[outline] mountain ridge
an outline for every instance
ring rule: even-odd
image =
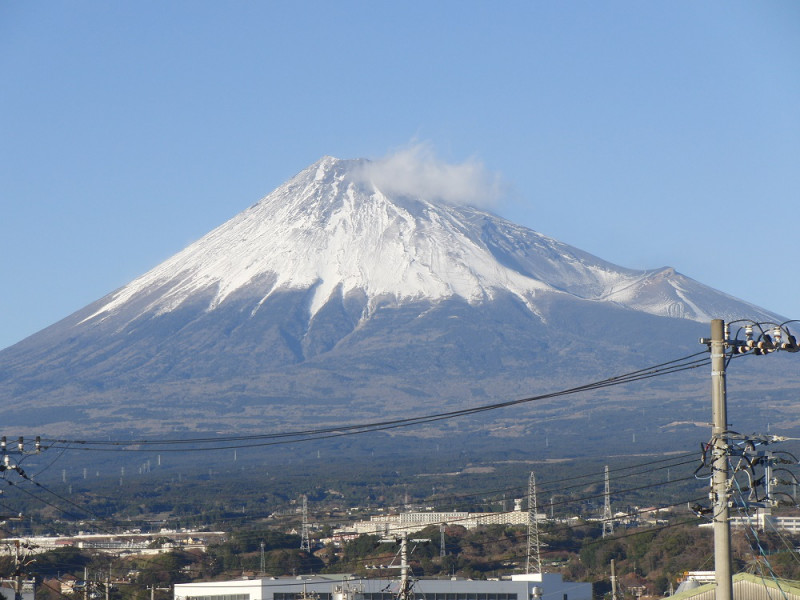
[[[241,431],[305,427],[312,423],[342,423],[429,412],[433,402],[439,411],[567,388],[697,352],[708,318],[774,320],[776,316],[665,268],[643,271],[623,268],[480,209],[411,196],[392,197],[369,180],[369,162],[326,158],[306,169],[232,219],[125,286],[0,353],[0,394],[12,400],[0,412],[5,424],[61,433],[80,427],[100,432]],[[529,431],[540,414],[574,423],[569,406],[553,403],[521,408],[516,418],[505,418],[491,430]],[[642,396],[619,389],[613,398],[595,395],[607,404],[603,411],[637,406]],[[674,422],[674,403],[706,386],[700,379],[661,404],[664,423]],[[694,407],[687,416],[703,419]]]
[[[391,297],[401,303],[425,298],[434,301],[457,295],[471,302],[489,301],[499,288],[515,294],[536,314],[536,294],[564,292],[586,300],[609,301],[653,314],[708,321],[711,315],[688,298],[693,292],[708,296],[711,290],[668,267],[641,272],[616,265],[479,209],[410,198],[391,199],[361,174],[367,161],[344,161],[325,156],[255,204],[112,295],[112,299],[86,320],[101,318],[140,295],[158,291],[156,302],[144,306],[144,312],[155,310],[168,313],[194,293],[209,287],[217,288],[208,306],[212,310],[234,292],[246,286],[258,287],[265,293],[253,311],[276,290],[314,288],[308,312],[312,318],[337,289],[341,295],[361,291],[367,296],[367,315],[378,297]],[[730,318],[733,305],[742,301],[725,302],[721,295],[715,300],[716,316]],[[751,306],[762,317],[769,313]]]

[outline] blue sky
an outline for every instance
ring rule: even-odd
[[[421,141],[446,162],[477,161],[504,180],[508,197],[494,210],[503,216],[623,266],[642,269],[669,266],[708,285],[790,317],[800,318],[798,251],[800,204],[800,4],[793,0],[762,2],[427,1],[395,2],[180,2],[16,2],[0,1],[0,266],[3,282],[0,298],[0,348],[13,344],[135,278],[251,204],[323,155],[376,158]]]

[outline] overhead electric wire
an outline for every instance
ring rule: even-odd
[[[602,543],[610,543],[619,539],[655,532],[674,527],[696,522],[695,518],[655,527],[643,528],[631,533],[583,542],[582,546],[592,545]],[[347,565],[367,565],[386,559],[390,559],[396,556],[396,552],[388,551],[374,555],[341,562]],[[470,541],[473,545],[480,546],[505,539],[513,540],[518,543],[526,537],[526,532],[505,533],[500,537],[483,536],[480,542]],[[667,508],[681,505],[700,499],[698,498],[690,499],[654,508],[649,508],[626,513],[620,517],[633,517]],[[600,519],[592,522],[582,522],[575,524],[556,524],[562,530],[570,530],[582,528],[595,523],[600,523],[604,520]],[[288,587],[302,585],[302,581],[298,583],[288,581],[275,585],[281,587]],[[562,552],[564,550],[557,549],[549,550],[543,549],[541,554],[550,554]],[[386,545],[391,542],[385,542],[377,544],[376,549],[382,545]],[[172,572],[165,569],[157,570],[159,572]],[[225,584],[219,581],[220,586]]]
[[[51,468],[55,464],[58,462],[58,461],[71,446],[68,444],[63,446],[57,456],[49,463],[40,469],[39,471],[32,475],[32,477],[37,477]],[[32,455],[28,455],[24,458],[26,458]]]
[[[600,472],[556,480],[544,480],[539,491],[544,494],[594,485],[601,485],[604,481],[604,474]],[[476,493],[452,495],[453,501],[477,497],[485,497],[492,494],[511,492],[521,492],[527,497],[527,486],[516,486],[509,488],[504,488]],[[648,473],[658,470],[667,469],[697,462],[695,460],[677,462],[652,468],[646,471],[621,474],[609,478],[609,481],[617,481],[625,478]],[[569,486],[555,487],[557,483],[588,477],[596,477],[597,481],[587,481]],[[663,461],[654,461],[622,468],[610,469],[609,473],[622,470],[650,466]],[[433,498],[440,503],[444,502],[442,497],[434,495]],[[696,453],[688,453],[674,458],[681,458],[685,456],[694,456]],[[493,503],[503,501],[499,499],[487,500]]]
[[[575,393],[603,388],[693,369],[708,363],[709,359],[689,360],[706,352],[700,352],[682,358],[592,383],[551,393],[526,398],[411,418],[289,432],[242,436],[224,436],[212,438],[195,438],[191,439],[99,441],[83,440],[52,440],[48,447],[62,448],[61,454],[72,446],[80,446],[76,449],[103,450],[144,450],[151,451],[154,446],[160,451],[184,451],[168,449],[163,446],[198,444],[212,445],[211,449],[222,449],[292,443],[411,426],[480,413],[530,402],[554,398]],[[32,481],[36,485],[61,500],[98,519],[105,520],[90,510],[71,501]],[[66,513],[62,508],[19,487],[25,493],[41,502]],[[664,484],[660,483],[614,492],[618,494]],[[237,442],[262,442],[227,446],[218,446],[222,443]],[[582,501],[580,499],[572,499],[557,504],[565,504]],[[674,456],[656,462],[675,460]],[[148,446],[151,448],[131,448],[131,446]],[[586,478],[592,475],[582,475],[574,479]],[[693,479],[691,477],[674,481],[676,482]],[[267,443],[260,440],[275,440]],[[583,483],[572,487],[591,484]]]
[[[35,481],[30,482],[62,501],[98,520],[107,523],[108,527],[113,527],[116,520],[112,517],[105,517],[96,513],[87,506],[77,504]],[[662,463],[668,460],[676,460],[694,454],[688,453],[665,459],[660,459],[613,469],[609,472],[631,471],[627,473],[622,473],[613,479],[615,480],[642,474],[635,470]],[[571,486],[548,489],[560,483],[593,476],[596,476],[591,474],[569,477],[558,480],[550,481],[545,484],[547,488],[544,493],[587,486],[602,483],[602,480],[585,482]],[[557,502],[548,503],[551,507],[575,504],[599,497],[604,494],[596,494],[587,496],[568,497]],[[668,482],[660,482],[637,488],[614,490],[614,496],[641,489],[691,480],[694,476],[690,477],[674,479]],[[255,515],[251,513],[239,517],[219,518],[213,519],[213,523],[232,522],[268,517],[270,513]],[[656,467],[647,472],[659,469],[670,468],[683,465],[694,461],[684,461]],[[67,511],[33,494],[28,495],[68,515]],[[454,496],[455,500],[471,496],[482,496],[488,492]],[[516,491],[520,488],[515,487],[491,491],[487,493],[496,493],[506,491]],[[332,523],[341,522],[341,519],[330,519],[322,521],[318,520],[314,522],[321,523],[328,522]],[[136,519],[136,522],[149,522],[144,519]],[[441,498],[436,498],[437,502],[441,502]],[[19,488],[24,492],[29,493],[23,488]],[[126,527],[131,523],[125,522]],[[158,523],[164,522],[159,519]]]
[[[624,473],[610,477],[610,481],[614,481],[632,476],[649,473],[653,471],[667,469],[696,462],[696,460],[670,462],[685,458],[697,456],[698,452],[689,452],[685,453],[677,453],[665,458],[660,458],[608,469],[610,474],[642,468],[647,468],[647,470],[633,473]],[[545,479],[540,485],[540,492],[545,493],[591,485],[602,484],[604,480],[604,471],[597,471],[555,479]],[[461,494],[453,494],[443,495],[435,493],[428,497],[439,503],[454,502],[470,498],[481,497],[485,498],[494,494],[521,492],[527,496],[528,484]],[[557,484],[589,478],[594,478],[598,481],[587,481],[571,486],[561,487]],[[114,500],[116,497],[93,494],[94,498],[109,500]],[[605,457],[595,457],[597,461]],[[661,465],[669,461],[670,464]],[[500,498],[493,501],[500,502]]]
[[[618,495],[671,484],[694,480],[693,475],[681,478],[675,479],[670,482],[658,482],[619,490],[615,490],[614,495]],[[552,503],[552,506],[558,506],[560,507],[578,503],[604,496],[604,493],[600,493],[571,498]],[[475,515],[460,518],[447,520],[447,525],[457,525],[463,522],[469,522],[475,520]],[[383,531],[390,534],[394,531],[401,531],[407,527],[404,525],[398,525],[394,527],[389,527]],[[341,522],[341,519],[332,519],[328,521],[315,520],[315,524],[336,523]],[[433,522],[429,525],[438,525],[440,522]]]
[[[40,483],[26,476],[23,478],[28,481],[36,487],[53,496],[59,500],[77,509],[86,515],[98,520],[108,522],[113,520],[109,518],[101,516],[86,506],[82,506],[55,492]],[[66,516],[80,517],[80,514],[77,515],[69,512],[62,507],[39,496],[22,487],[19,483],[15,483],[10,480],[6,479],[6,481],[10,486],[14,487],[34,499],[58,511]],[[109,535],[115,534],[112,530],[100,525],[99,528]]]
[[[153,451],[152,446],[161,452],[188,451],[167,447],[178,445],[195,445],[207,450],[221,450],[278,445],[346,436],[418,425],[471,415],[532,402],[546,400],[581,392],[595,390],[694,369],[710,363],[710,358],[689,360],[708,352],[702,351],[684,357],[602,380],[554,392],[508,401],[421,416],[359,424],[337,426],[277,433],[179,439],[152,440],[84,440],[48,439],[42,440],[50,447],[61,447],[65,444],[74,445],[74,449],[98,451]],[[258,442],[254,443],[232,444],[234,442]]]
[[[38,501],[57,510],[65,515],[74,516],[79,516],[77,515],[69,515],[69,513],[61,507],[48,501],[37,495],[21,487],[17,484],[7,479],[6,478],[6,483],[11,486],[15,487],[25,494]]]
[[[621,473],[609,479],[614,481],[655,471],[685,465],[696,461],[687,461],[673,462],[689,456],[695,456],[696,453],[683,453],[671,457],[658,459],[610,469],[609,473]],[[603,472],[599,472],[545,481],[543,487],[542,493],[549,493],[564,490],[602,484],[604,477]],[[448,505],[468,498],[483,497],[493,494],[522,491],[527,495],[527,486],[515,486],[507,488],[503,488],[466,494],[458,494],[442,496],[433,495],[432,500],[441,505]],[[267,517],[272,513],[265,513],[261,515],[249,513],[241,516],[214,519],[215,523],[258,519]],[[598,481],[586,481],[576,485],[561,487],[557,487],[559,483],[584,479],[590,477],[597,477]],[[580,497],[573,497],[567,502],[558,502],[559,505],[579,502],[584,499]],[[93,494],[92,498],[110,500],[115,498]],[[331,519],[317,522],[340,522],[342,519]],[[136,523],[149,523],[147,519],[136,519]],[[625,489],[613,491],[614,495],[625,493]],[[660,483],[666,486],[674,481],[683,481],[679,479]],[[96,518],[110,521],[109,517],[101,517],[95,514]],[[501,502],[500,498],[487,503]],[[649,467],[646,471],[634,471]],[[163,523],[163,519],[152,522]],[[674,461],[667,464],[661,464],[667,461]],[[620,471],[631,471],[622,473]]]
[[[28,479],[32,483],[61,501],[100,521],[113,525],[115,519],[99,515],[86,506],[82,506],[36,482]],[[693,475],[675,479],[668,482],[658,482],[614,491],[614,495],[618,495],[691,480],[695,479]],[[552,507],[574,504],[604,496],[604,493],[599,493],[563,499],[557,502],[548,503]],[[6,480],[8,484],[13,486],[35,499],[65,514],[70,514],[65,509],[34,494],[10,480]],[[457,525],[459,521],[470,521],[475,517],[467,517],[463,519],[454,519],[447,523]],[[114,532],[107,527],[103,527],[106,533],[113,535]],[[252,519],[253,515],[248,515],[242,518]],[[389,533],[395,528],[389,528]],[[216,518],[215,522],[220,521]],[[637,465],[637,467],[645,465]],[[403,529],[402,525],[399,529]]]
[[[500,537],[483,536],[480,542],[470,541],[472,545],[480,546],[505,539],[510,539],[518,541],[523,540],[527,537],[527,532],[522,531],[518,532],[505,533]],[[658,508],[649,508],[627,513],[614,518],[636,517],[648,513],[675,506],[680,506],[698,499],[694,498],[688,500],[662,506]],[[603,519],[585,521],[575,524],[565,524],[559,523],[555,524],[559,530],[570,530],[583,528],[589,525],[603,523]],[[611,537],[601,538],[583,543],[586,545],[611,541],[630,536],[623,535]],[[372,556],[367,558],[361,558],[349,561],[345,564],[373,563],[381,557]],[[643,528],[631,535],[642,534],[666,528],[667,527],[658,527],[654,528]],[[559,549],[548,550],[543,548],[540,554],[550,554],[564,551]],[[695,518],[675,524],[683,524],[696,522]],[[386,558],[395,555],[392,553],[385,553]]]
[[[583,542],[581,546],[586,546],[615,541],[615,540],[659,531],[697,521],[692,519],[653,528],[648,528],[626,534]],[[662,509],[681,505],[699,499],[695,498],[685,501],[677,502],[654,508],[648,508],[629,512],[621,517],[628,517],[639,516],[646,513],[657,511]],[[580,528],[591,524],[593,522],[582,522],[575,524],[569,524],[559,523],[555,524],[558,529],[569,530]],[[361,558],[352,561],[347,561],[347,564],[365,564],[374,562],[381,559],[383,555]],[[524,533],[510,535],[504,534],[503,538],[519,540],[524,537]],[[160,566],[157,561],[140,557],[136,560]],[[484,538],[480,545],[493,541],[497,541],[501,539]],[[543,550],[543,555],[562,551],[561,550]],[[172,573],[172,571],[161,568],[153,571],[164,573]],[[288,587],[296,584],[287,582],[286,584],[279,584]],[[385,553],[386,559],[394,555],[391,553]],[[120,546],[121,549],[129,549],[125,546]],[[618,514],[615,518],[620,518]],[[602,522],[601,520],[595,522]]]

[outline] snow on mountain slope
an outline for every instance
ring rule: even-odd
[[[481,210],[416,197],[390,196],[365,175],[367,161],[325,157],[270,193],[266,197],[171,258],[113,294],[108,302],[83,321],[106,318],[136,298],[140,313],[172,311],[197,293],[212,291],[208,310],[214,310],[236,291],[248,286],[262,286],[253,312],[274,293],[281,290],[314,289],[308,316],[313,317],[333,295],[361,291],[367,298],[366,313],[388,298],[397,304],[424,299],[433,302],[458,296],[473,304],[490,300],[500,291],[512,293],[537,314],[537,295],[564,294],[590,301],[612,302],[656,315],[707,321],[713,308],[716,316],[729,317],[742,303],[669,270],[639,271],[622,268]]]

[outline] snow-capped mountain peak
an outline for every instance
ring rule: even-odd
[[[424,198],[424,192],[415,196],[390,194],[370,177],[369,161],[324,157],[256,203],[168,260],[114,293],[100,308],[83,321],[105,318],[136,298],[141,312],[168,313],[202,291],[209,299],[207,309],[212,310],[246,287],[257,297],[251,312],[280,290],[311,290],[307,313],[311,319],[334,295],[362,294],[366,299],[365,315],[379,302],[437,301],[458,296],[473,304],[489,301],[499,292],[511,293],[537,313],[537,295],[565,294],[586,300],[613,302],[653,314],[707,321],[709,314],[693,297],[705,287],[668,269],[653,272],[624,269],[479,209]]]

